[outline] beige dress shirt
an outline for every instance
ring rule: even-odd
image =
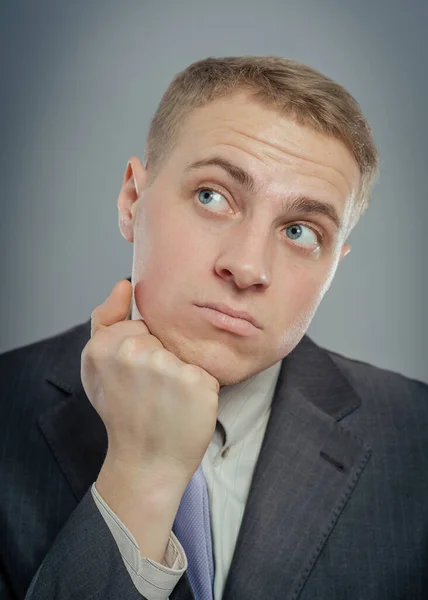
[[[202,468],[206,479],[209,499],[214,560],[215,564],[214,600],[221,600],[237,539],[254,470],[270,413],[270,408],[282,360],[267,369],[235,385],[221,387],[219,395],[219,407],[216,429],[202,461]],[[171,532],[164,558],[164,565],[141,556],[135,538],[99,495],[94,482],[91,489],[95,502],[106,522],[118,546],[128,572],[138,591],[149,600],[167,600],[187,567],[187,557],[176,536]]]

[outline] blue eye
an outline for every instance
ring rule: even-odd
[[[205,205],[206,205],[213,202],[212,201],[216,204],[220,202],[220,201],[225,198],[219,193],[214,190],[208,189],[201,189],[198,193],[198,197],[201,203]]]
[[[305,229],[310,232],[315,238],[315,242],[319,241],[317,236],[315,232],[310,228],[296,223],[289,226],[285,229],[286,233],[291,232],[291,236],[288,236],[292,241],[303,238],[304,242],[304,236],[302,236],[302,232],[303,234]],[[309,244],[313,244],[314,241],[309,240]]]
[[[290,239],[296,239],[296,236],[299,237],[301,233],[302,229],[302,227],[301,226],[297,224],[294,224],[286,228],[286,231],[293,230],[292,235],[293,237]]]

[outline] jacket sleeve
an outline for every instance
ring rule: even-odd
[[[8,585],[7,584],[4,574],[0,564],[0,600],[16,600],[16,595],[12,594]]]
[[[58,535],[34,577],[26,594],[25,600],[94,600],[147,600],[136,588],[125,566],[116,542],[95,503],[90,488],[73,512]],[[186,580],[183,576],[177,585],[176,600],[193,599]]]

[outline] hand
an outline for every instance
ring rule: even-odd
[[[159,339],[152,335],[143,320],[124,320],[128,313],[132,296],[132,284],[126,280],[121,280],[114,287],[109,297],[92,312],[91,338],[82,352],[81,365],[81,378],[87,396],[105,424],[108,438],[107,458],[111,461],[119,462],[135,472],[140,472],[146,477],[162,478],[179,482],[183,490],[200,463],[215,429],[218,403],[219,383],[215,378],[198,366],[185,363],[164,348]]]

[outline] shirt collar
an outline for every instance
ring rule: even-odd
[[[256,426],[261,416],[270,408],[282,362],[281,360],[268,368],[236,384],[220,388],[217,418],[225,432],[224,446],[230,446],[240,441],[249,430]]]

